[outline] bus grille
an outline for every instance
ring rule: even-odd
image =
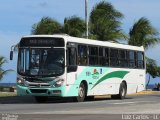
[[[51,87],[51,85],[47,84],[28,84],[30,88],[39,87],[37,88],[44,87]]]
[[[48,91],[45,89],[31,89],[29,90],[33,93],[46,93]]]

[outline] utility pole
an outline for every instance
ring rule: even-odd
[[[88,40],[88,0],[85,0],[85,17],[86,29],[86,36]]]

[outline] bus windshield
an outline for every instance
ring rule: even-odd
[[[18,70],[17,68],[18,73],[22,75],[35,76],[55,76],[62,75],[64,72],[64,49],[62,48],[28,48],[20,48],[20,50],[18,58]]]

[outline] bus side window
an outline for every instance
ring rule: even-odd
[[[135,56],[136,58],[135,53],[134,51],[129,51],[129,67],[132,68],[136,68],[136,63]]]
[[[87,63],[87,46],[83,45],[79,45],[78,48],[78,65],[87,65],[88,61]]]
[[[99,47],[99,64],[100,66],[104,66],[105,64],[105,52],[103,47]]]
[[[76,48],[70,47],[68,49],[68,65],[72,66],[76,66],[77,64],[76,50]]]
[[[111,48],[110,51],[110,66],[115,67],[117,67],[119,65],[118,58],[118,49]]]
[[[108,66],[109,64],[109,53],[107,52],[109,52],[108,49],[108,48],[99,47],[99,65],[102,66]]]
[[[127,51],[125,50],[119,50],[119,66],[122,67],[128,67],[127,56]]]
[[[141,52],[137,52],[137,67],[141,69],[145,68],[144,67],[144,54]]]
[[[89,65],[98,65],[98,47],[94,46],[89,46]]]

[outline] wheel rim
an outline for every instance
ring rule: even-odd
[[[80,86],[79,91],[79,97],[82,98],[84,97],[84,91],[83,87]]]
[[[122,90],[121,94],[123,95],[121,96],[125,96],[125,88],[123,86]]]

